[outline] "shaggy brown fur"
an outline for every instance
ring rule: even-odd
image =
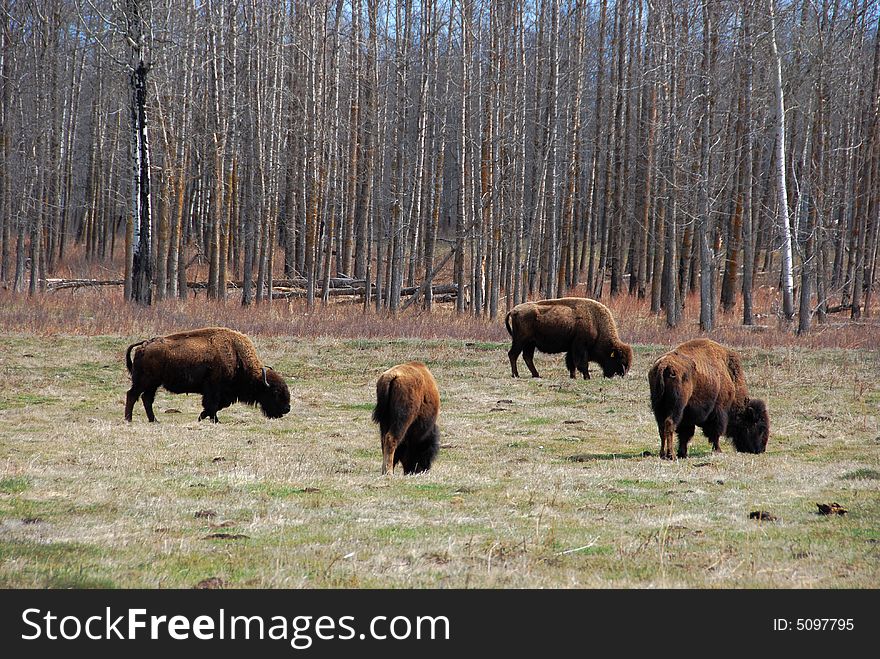
[[[383,455],[382,474],[391,473],[398,462],[402,464],[405,474],[418,473],[429,469],[439,449],[439,431],[436,425],[440,404],[439,394],[435,379],[425,365],[419,362],[411,362],[392,367],[381,374],[376,384],[377,400],[372,419],[380,428]]]
[[[126,365],[132,380],[132,388],[126,393],[125,420],[131,421],[134,404],[141,395],[149,422],[156,421],[152,406],[156,391],[161,386],[173,393],[202,393],[203,410],[198,420],[206,418],[218,423],[217,412],[238,401],[251,405],[259,404],[266,417],[279,418],[290,410],[290,397],[288,388],[283,378],[269,367],[265,367],[257,355],[254,345],[247,336],[226,328],[212,327],[157,337],[130,345],[126,352]]]
[[[769,418],[764,401],[749,398],[739,358],[735,352],[709,339],[697,339],[683,343],[657,359],[648,373],[651,395],[651,403],[661,439],[660,458],[673,459],[673,432],[678,435],[678,457],[687,457],[687,446],[697,426],[701,427],[716,452],[720,451],[719,438],[722,434],[731,438],[738,452],[764,453],[769,435]]]
[[[625,375],[632,363],[632,350],[630,346],[620,341],[614,319],[606,306],[594,300],[585,298],[568,297],[519,304],[507,314],[505,325],[512,338],[512,345],[508,353],[513,377],[518,377],[517,360],[521,353],[533,377],[540,377],[533,361],[535,348],[546,353],[566,352],[566,365],[572,379],[578,369],[586,380],[590,378],[588,363],[592,360],[600,365],[606,378]]]

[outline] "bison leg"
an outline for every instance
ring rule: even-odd
[[[590,380],[590,355],[585,352],[576,354],[573,360],[574,364],[576,364],[578,369],[584,377],[584,380]],[[570,377],[574,377],[574,372],[573,370]]]
[[[720,453],[721,449],[719,443],[719,437],[725,432],[727,425],[727,413],[717,409],[707,420],[703,426],[703,432],[707,437],[712,447],[713,452]]]
[[[583,380],[590,380],[589,365],[588,360],[589,359],[585,358],[579,368],[583,376]]]
[[[127,393],[124,417],[125,421],[132,421],[133,407],[142,393],[136,386],[132,386],[130,390]]]
[[[679,424],[676,432],[678,436],[678,449],[677,456],[680,458],[686,458],[688,451],[688,444],[695,432],[695,424],[684,421]]]
[[[523,358],[532,375],[533,378],[540,378],[540,375],[535,367],[533,359],[534,357],[535,347],[531,346],[523,349]]]
[[[585,357],[582,353],[573,350],[566,353],[566,367],[568,368],[571,379],[575,379],[577,370],[584,374],[584,380],[589,378],[588,373],[584,371]]]
[[[198,420],[200,421],[206,418],[215,423],[219,423],[219,419],[217,417],[217,412],[221,406],[213,395],[204,394],[202,399],[203,411],[201,412]]]
[[[395,464],[399,461],[402,465],[405,474],[421,473],[430,469],[431,465],[439,450],[439,430],[433,422],[426,431],[423,425],[414,432],[412,427],[403,442],[398,447],[394,460]]]
[[[579,350],[572,350],[567,357],[567,365],[569,365],[570,374],[571,378],[575,378],[575,369],[580,372],[585,380],[590,380],[589,367],[589,355],[586,351],[578,349]]]
[[[198,420],[200,421],[206,418],[210,420],[214,423],[219,423],[219,420],[217,416],[216,410],[210,410],[206,408],[200,414]]]
[[[672,419],[668,417],[658,424],[661,439],[660,458],[671,460],[675,459],[672,448],[673,442],[673,437],[675,430],[675,425]]]
[[[519,376],[517,366],[517,360],[522,350],[514,343],[510,350],[508,352],[508,356],[510,361],[511,367],[512,377],[518,378]]]
[[[151,389],[145,390],[142,396],[142,400],[149,422],[156,422],[156,418],[152,407],[157,389]]]
[[[383,455],[382,474],[393,474],[394,465],[399,460],[394,456],[400,442],[399,436],[395,436],[393,433],[387,432],[382,434],[381,440]]]

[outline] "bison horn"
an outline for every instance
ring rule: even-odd
[[[267,369],[268,368],[264,367],[262,368],[262,372],[264,383],[268,388],[269,384],[267,380]]]

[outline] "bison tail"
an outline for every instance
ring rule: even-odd
[[[665,387],[665,379],[666,375],[665,371],[665,367],[661,367],[656,380],[655,385],[656,392],[656,396],[658,400],[663,398]]]
[[[663,398],[665,386],[662,366],[655,365],[648,373],[648,377],[652,409],[657,410],[659,405]]]
[[[393,385],[397,377],[389,379],[381,377],[377,384],[377,401],[372,416],[373,423],[380,423],[384,420],[388,421],[391,410],[391,398]]]
[[[132,372],[133,364],[131,356],[133,349],[147,342],[148,341],[144,340],[139,342],[132,344],[127,348],[126,355],[126,364],[127,370],[130,374]]]
[[[656,365],[649,374],[649,380],[651,391],[652,407],[656,409],[657,405],[662,401],[665,393],[667,379],[675,378],[675,372],[667,365],[661,362]]]
[[[508,332],[512,337],[513,335],[513,331],[510,322],[510,320],[512,316],[512,312],[508,312],[505,318],[505,325]]]

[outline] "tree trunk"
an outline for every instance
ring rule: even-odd
[[[743,194],[743,224],[742,228],[743,260],[742,290],[743,302],[743,325],[753,325],[753,280],[755,256],[754,251],[754,225],[755,211],[752,201],[753,197],[754,139],[754,125],[752,113],[753,72],[754,68],[751,29],[751,0],[743,0],[742,6],[743,16],[743,37],[745,52],[745,77],[743,93],[743,114],[745,122],[743,176],[742,184]]]
[[[130,75],[133,158],[133,175],[134,180],[133,193],[133,209],[134,227],[131,278],[131,300],[143,305],[150,305],[152,301],[152,280],[151,253],[152,231],[151,202],[151,176],[148,134],[146,112],[147,75],[149,67],[140,59]]]
[[[698,233],[700,260],[700,329],[705,332],[710,332],[714,327],[714,303],[712,287],[714,255],[709,244],[710,222],[710,163],[711,159],[710,146],[713,105],[711,93],[711,79],[713,72],[711,57],[712,11],[709,6],[710,0],[704,0],[702,9],[703,17],[703,66],[702,77],[703,115],[701,119],[701,143],[699,194]]]
[[[786,185],[785,130],[785,109],[783,91],[781,60],[777,47],[775,23],[775,0],[769,0],[771,30],[770,34],[772,59],[771,64],[775,94],[776,169],[775,173],[777,194],[777,228],[780,235],[782,264],[781,281],[783,304],[783,314],[786,320],[791,320],[794,315],[792,261],[792,245],[788,206],[788,197]]]

